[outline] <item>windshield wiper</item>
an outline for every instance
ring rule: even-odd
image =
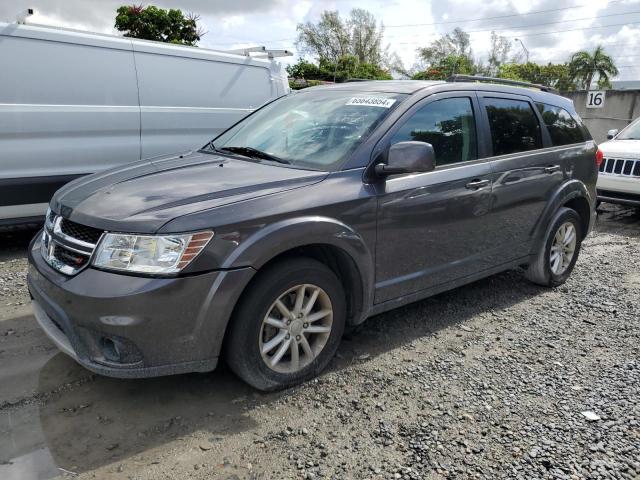
[[[284,164],[290,164],[290,161],[275,156],[252,147],[242,146],[234,146],[230,147],[223,147],[218,150],[223,151],[227,151],[232,153],[236,153],[250,158],[255,158],[273,161]]]

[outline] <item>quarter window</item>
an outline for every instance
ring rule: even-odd
[[[583,129],[578,123],[567,111],[562,108],[545,104],[538,103],[537,107],[549,132],[553,145],[556,146],[579,143],[586,141]]]
[[[470,98],[460,97],[440,100],[430,103],[419,110],[393,135],[391,142],[393,144],[404,141],[419,141],[429,143],[433,146],[435,152],[437,165],[443,165],[477,159],[477,146],[475,120]]]
[[[542,144],[540,126],[534,111],[529,103],[525,101],[499,98],[485,98],[484,102],[488,117],[492,138],[493,154],[497,156],[542,148]]]

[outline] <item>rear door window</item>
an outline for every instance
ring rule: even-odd
[[[424,106],[411,116],[392,137],[391,144],[406,141],[419,141],[428,143],[433,146],[438,166],[477,159],[477,146],[475,122],[471,99],[467,97],[454,97],[435,101]]]
[[[488,117],[492,138],[493,152],[495,156],[533,150],[542,148],[541,128],[535,113],[530,103],[526,101],[502,98],[493,98],[485,97],[484,104]]]
[[[563,108],[541,103],[537,103],[537,107],[541,115],[549,133],[554,146],[558,146],[579,143],[586,141],[584,130],[572,116]]]

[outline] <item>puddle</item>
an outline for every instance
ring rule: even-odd
[[[48,449],[42,448],[12,459],[5,463],[0,464],[0,477],[4,480],[46,480],[58,478],[60,474]]]
[[[39,422],[38,407],[29,406],[15,411],[7,411],[0,413],[0,480],[46,480],[58,477],[60,473],[51,453],[45,444],[45,438]]]
[[[223,368],[211,374],[192,374],[140,380],[121,380],[93,375],[65,355],[42,352],[41,362],[31,362],[21,371],[25,381],[20,382],[5,369],[0,369],[2,390],[0,396],[6,402],[0,413],[0,480],[47,480],[64,476],[68,472],[81,474],[118,462],[125,462],[133,457],[147,456],[147,452],[172,443],[178,439],[193,436],[224,439],[237,433],[255,428],[255,422],[245,414],[245,406],[251,401],[269,401],[270,396],[259,395]],[[8,358],[14,366],[19,365],[17,354]]]

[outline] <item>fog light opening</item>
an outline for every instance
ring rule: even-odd
[[[120,352],[116,343],[111,339],[103,336],[101,343],[102,343],[102,348],[103,354],[105,359],[112,362],[120,362],[121,358]]]

